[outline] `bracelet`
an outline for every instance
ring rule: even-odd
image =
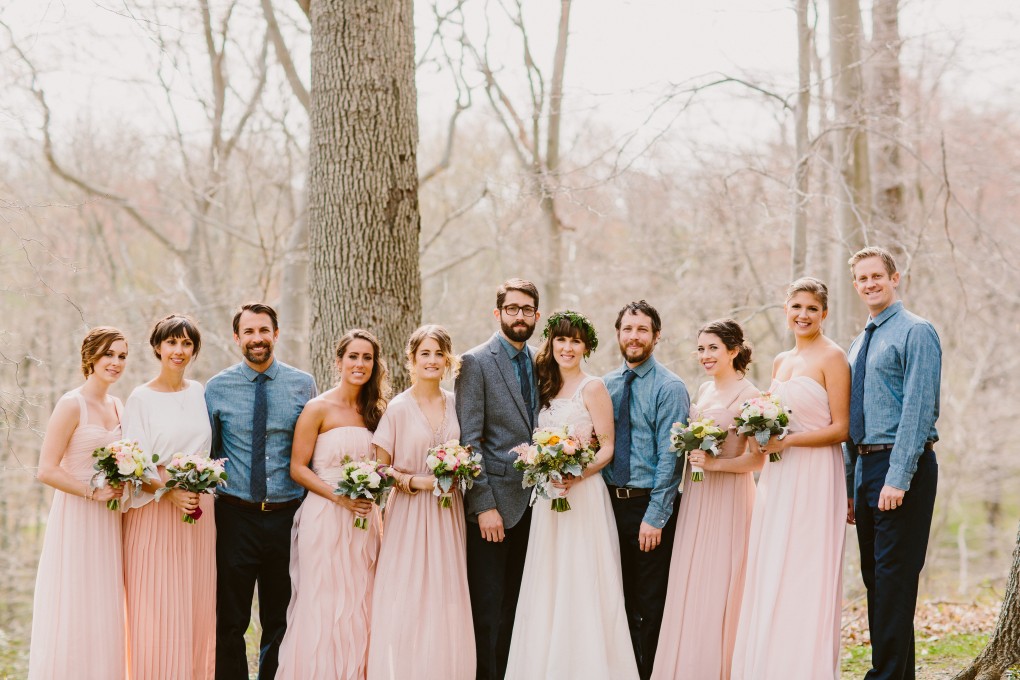
[[[92,501],[94,498],[95,489],[89,484],[86,489],[84,496],[85,500]]]
[[[420,489],[413,489],[411,485],[414,475],[408,473],[404,476],[402,484],[402,491],[408,495],[412,496],[418,494],[420,491]]]

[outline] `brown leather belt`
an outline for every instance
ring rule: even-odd
[[[636,488],[624,487],[608,486],[609,491],[612,496],[617,499],[628,499],[642,497],[650,495],[653,489],[643,488]]]
[[[294,508],[299,507],[303,499],[299,498],[281,502],[250,502],[228,494],[221,493],[216,495],[216,499],[221,502],[238,507],[265,512],[269,512]]]
[[[892,444],[876,444],[872,445],[863,444],[855,446],[859,455],[867,455],[875,453],[882,453],[891,451],[895,446]],[[934,441],[926,441],[923,449],[925,452],[934,451]]]

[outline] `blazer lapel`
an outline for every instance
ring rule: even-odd
[[[527,413],[527,408],[520,387],[513,364],[505,351],[497,333],[490,343],[489,348],[494,357],[496,364],[509,392],[526,424],[532,422]]]

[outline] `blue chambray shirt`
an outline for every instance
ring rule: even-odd
[[[253,499],[250,494],[252,429],[257,372],[243,361],[222,371],[207,382],[205,396],[212,428],[212,457],[227,457],[228,483],[221,492],[252,502],[283,502],[303,497],[304,489],[291,478],[289,470],[294,429],[298,417],[307,401],[318,394],[312,375],[275,360],[265,372],[269,379],[265,384],[267,402],[266,455],[267,499]]]
[[[938,334],[930,322],[904,309],[902,301],[896,301],[872,320],[876,325],[868,350],[864,390],[865,437],[861,444],[893,444],[885,484],[904,491],[908,490],[926,441],[939,439],[935,426],[939,412],[942,351]],[[852,441],[843,448],[847,465],[848,491],[852,496],[856,478],[859,473],[856,449]],[[852,343],[847,357],[852,368],[864,337],[863,332]]]
[[[683,380],[650,357],[633,369],[637,376],[631,385],[631,451],[630,456],[631,478],[627,486],[652,489],[651,497],[643,521],[656,528],[662,528],[671,516],[681,472],[676,453],[670,450],[670,429],[674,422],[687,422],[691,402]],[[623,373],[628,368],[625,362],[621,367],[607,374],[604,381],[612,399],[615,419],[619,418],[624,381]],[[614,485],[611,462],[601,470],[607,484]]]
[[[518,387],[522,382],[522,378],[518,364],[514,360],[519,353],[529,350],[526,345],[519,350],[510,343],[501,333],[496,333],[499,339],[503,348],[508,356],[511,360],[518,383]],[[539,398],[537,388],[537,382],[534,375],[533,358],[530,352],[528,354],[529,361],[525,362],[527,373],[532,389],[532,404],[539,404]]]

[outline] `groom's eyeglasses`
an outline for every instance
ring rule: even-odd
[[[501,308],[503,312],[512,317],[516,317],[522,311],[525,317],[534,317],[537,311],[537,308],[533,306],[521,306],[514,304],[506,305]]]

